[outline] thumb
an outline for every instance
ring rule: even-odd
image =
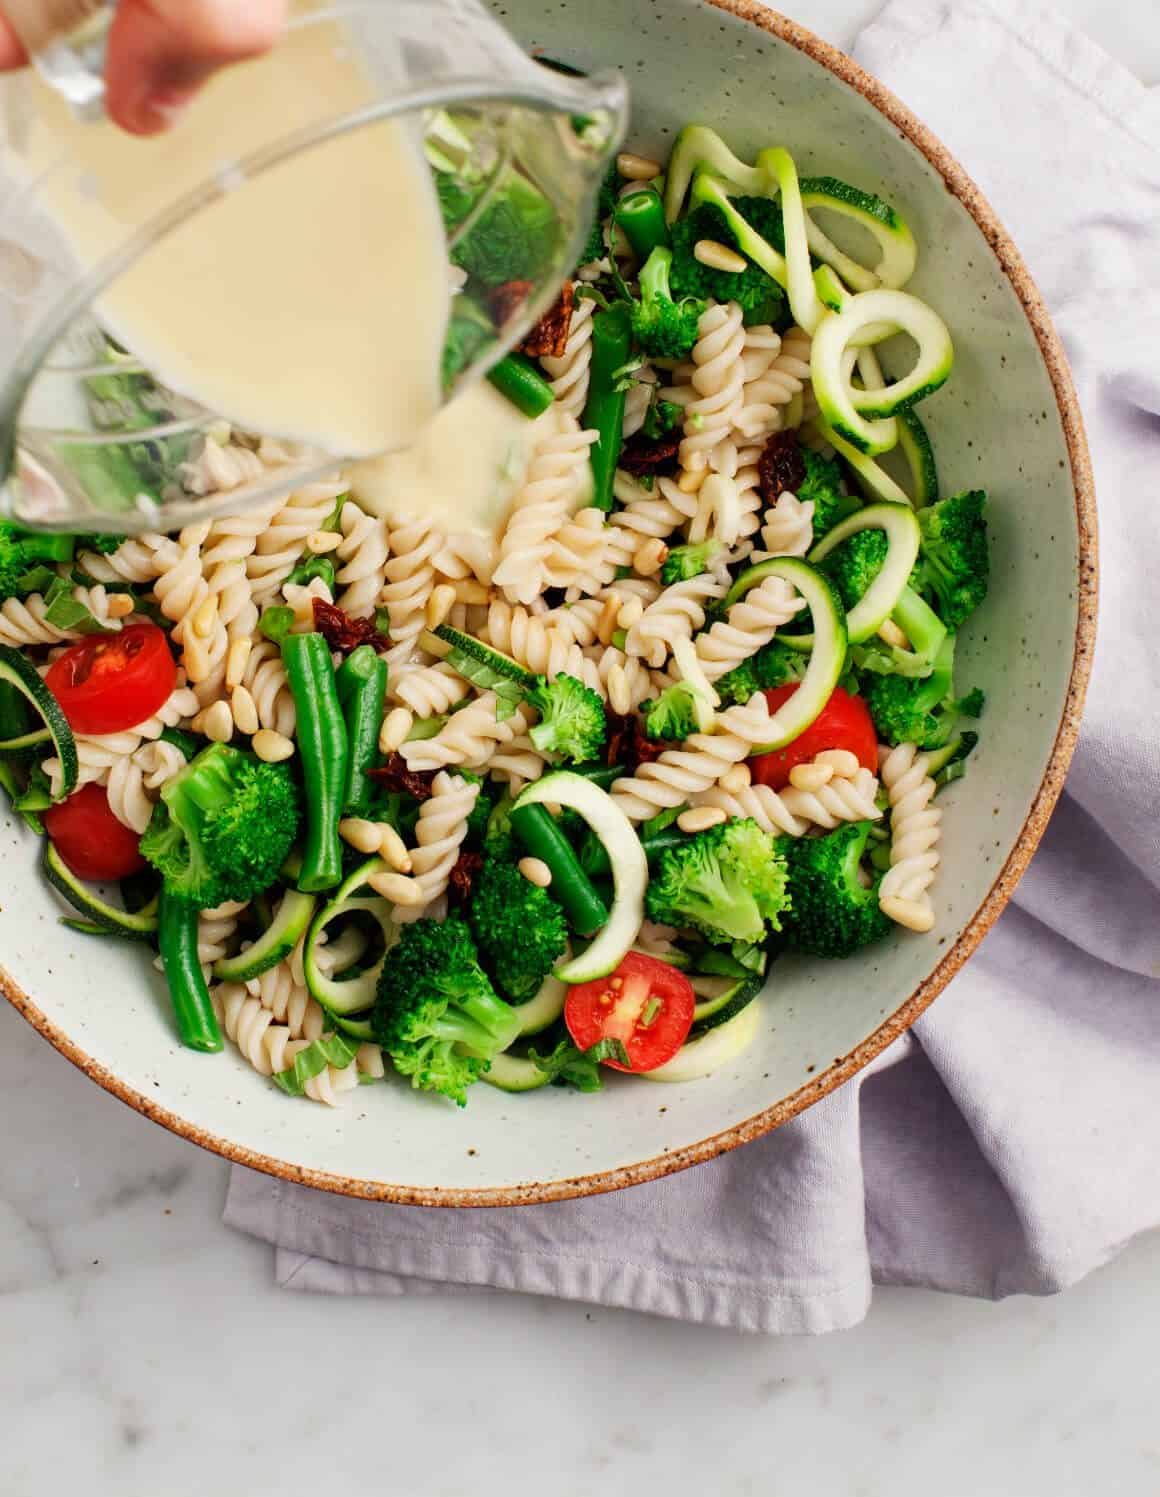
[[[163,0],[121,0],[110,31],[106,75],[108,112],[115,122],[132,133],[148,135],[164,130],[213,74],[226,65],[260,55],[276,43],[285,20],[286,0]]]

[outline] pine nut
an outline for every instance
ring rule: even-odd
[[[262,729],[252,737],[251,747],[256,756],[262,761],[270,763],[282,762],[293,756],[296,747],[291,739],[271,729]]]
[[[598,618],[596,626],[596,635],[601,644],[606,646],[610,644],[612,636],[616,629],[618,617],[621,606],[621,601],[615,594],[609,594],[604,600],[601,612]]]
[[[219,606],[217,594],[211,594],[202,601],[193,614],[191,625],[193,633],[201,639],[207,639],[211,636],[217,619]]]
[[[249,638],[240,638],[231,644],[227,657],[225,683],[227,688],[232,689],[240,685],[244,679],[246,669],[253,647],[253,641]]]
[[[719,783],[720,787],[729,794],[736,795],[748,788],[751,783],[751,773],[747,765],[742,762],[733,766],[721,776]]]
[[[240,732],[249,736],[257,732],[260,726],[259,716],[252,694],[245,686],[239,685],[232,692],[230,702],[234,722]]]
[[[723,808],[709,806],[699,806],[685,811],[677,818],[677,825],[683,832],[696,833],[727,821],[727,814]]]
[[[806,792],[815,792],[826,786],[835,775],[831,766],[823,764],[810,763],[794,766],[789,773],[789,781],[793,787]]]
[[[134,610],[134,601],[131,595],[125,594],[113,594],[108,597],[106,608],[107,617],[112,620],[122,619],[131,615]]]
[[[552,881],[552,871],[544,861],[534,857],[525,857],[516,864],[519,871],[527,881],[540,888],[548,888]]]
[[[371,875],[368,882],[380,895],[394,904],[402,906],[414,906],[424,901],[424,894],[422,886],[418,881],[395,872],[380,871]]]
[[[828,765],[832,770],[835,778],[852,779],[858,774],[860,766],[857,756],[847,749],[830,749],[818,752],[813,762],[817,765]]]
[[[698,493],[707,475],[707,470],[703,468],[683,470],[678,480],[678,488],[681,492],[691,494]]]
[[[722,271],[739,274],[747,269],[748,263],[744,257],[731,248],[717,241],[709,239],[703,239],[696,242],[693,253],[696,260],[709,267]]]
[[[643,617],[644,611],[643,601],[635,595],[631,595],[623,604],[619,610],[617,617],[617,624],[619,628],[627,630],[633,627]]]
[[[435,629],[444,622],[457,600],[454,586],[445,583],[435,587],[427,601],[425,612],[425,621],[429,629]]]
[[[632,699],[627,677],[622,667],[616,665],[609,673],[606,683],[609,704],[618,715],[625,716],[632,711]]]
[[[307,538],[306,547],[315,555],[322,555],[337,550],[342,543],[343,537],[339,532],[322,530],[311,533]]]
[[[910,645],[907,635],[888,617],[878,630],[879,637],[890,646],[900,649],[909,649]]]
[[[452,584],[456,601],[467,604],[474,604],[478,605],[487,604],[490,600],[490,593],[488,587],[474,579],[465,579]]]
[[[203,732],[211,741],[224,744],[229,742],[233,736],[234,728],[234,721],[229,705],[220,699],[205,710]]]
[[[891,920],[907,929],[921,934],[932,930],[935,919],[933,907],[927,904],[893,895],[880,898],[879,907]]]
[[[206,679],[210,672],[210,660],[204,644],[192,632],[184,638],[182,658],[188,683],[196,685]]]
[[[362,818],[343,818],[338,825],[339,835],[351,846],[365,854],[378,854],[380,844],[382,827],[378,824]]]
[[[650,538],[639,547],[633,558],[633,567],[639,576],[651,576],[659,572],[668,555],[668,547],[658,538]]]
[[[414,724],[414,718],[410,711],[403,707],[396,707],[387,714],[380,729],[379,744],[380,751],[385,754],[395,753],[406,739]]]
[[[661,174],[662,169],[659,163],[631,152],[620,152],[616,159],[617,172],[623,178],[630,181],[650,181]]]
[[[384,823],[377,826],[379,837],[378,851],[391,868],[400,873],[409,874],[413,867],[412,859],[399,833],[390,824]]]

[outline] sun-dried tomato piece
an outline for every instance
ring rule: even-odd
[[[795,433],[791,429],[773,433],[768,439],[758,463],[761,496],[766,504],[773,504],[784,491],[796,493],[806,478],[805,462]]]
[[[487,299],[492,316],[498,326],[502,328],[510,319],[519,313],[533,289],[533,282],[526,280],[513,280],[497,285],[488,292]]]
[[[564,355],[571,326],[574,304],[574,289],[572,281],[565,281],[556,302],[532,329],[521,345],[521,351],[532,357],[560,357]]]
[[[618,466],[630,474],[637,476],[675,471],[681,439],[680,432],[651,440],[639,434],[629,439],[623,447],[618,460]]]
[[[374,614],[362,619],[354,619],[342,609],[319,598],[315,598],[312,602],[315,629],[322,634],[330,649],[347,655],[363,644],[369,644],[380,654],[390,647],[390,636],[380,631]]]
[[[483,856],[477,851],[461,850],[448,876],[448,894],[450,902],[457,905],[465,905],[471,895],[475,880],[483,866]]]
[[[677,746],[667,741],[650,739],[645,734],[643,721],[637,713],[622,715],[607,709],[608,735],[606,750],[606,762],[610,765],[621,765],[629,776],[642,764],[655,761],[666,749]]]
[[[432,784],[437,770],[423,771],[410,770],[400,752],[391,753],[384,766],[367,771],[370,777],[385,785],[388,790],[406,792],[419,801],[427,800],[432,794]]]

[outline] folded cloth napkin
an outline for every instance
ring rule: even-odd
[[[439,1212],[342,1200],[235,1170],[225,1220],[276,1245],[277,1281],[290,1288],[392,1295],[479,1286],[565,1296],[743,1329],[815,1332],[852,1325],[866,1313],[874,1282],[921,1285],[980,1296],[1054,1292],[1079,1279],[1160,1218],[1160,817],[1160,685],[1152,621],[1160,559],[1154,492],[1160,467],[1160,319],[1160,99],[1049,10],[1010,0],[894,0],[861,39],[856,55],[922,116],[970,169],[1022,247],[1066,342],[1085,411],[1100,497],[1103,588],[1100,640],[1085,724],[1065,797],[1011,906],[971,962],[909,1033],[859,1077],[777,1133],[689,1172],[602,1198],[522,1209]]]

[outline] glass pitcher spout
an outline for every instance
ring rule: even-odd
[[[286,39],[270,58],[227,71],[210,85],[210,106],[152,142],[122,136],[102,116],[103,29],[109,9],[78,0],[85,26],[40,48],[35,72],[4,82],[0,103],[0,510],[30,526],[133,533],[271,499],[351,459],[400,448],[460,389],[506,357],[554,301],[589,237],[599,185],[626,126],[627,93],[620,76],[570,77],[530,59],[475,0],[353,0],[345,5],[295,5]]]

